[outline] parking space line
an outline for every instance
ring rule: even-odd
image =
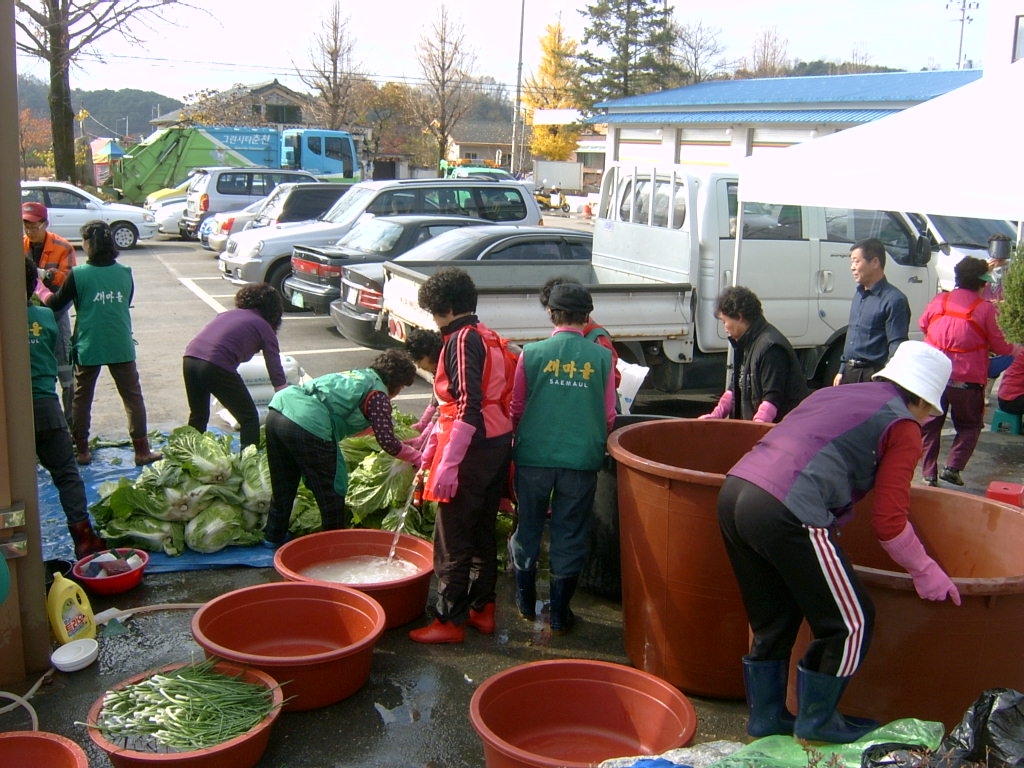
[[[184,278],[178,277],[179,282],[191,291],[205,303],[220,314],[228,309],[210,295],[197,286],[193,280],[189,278]]]

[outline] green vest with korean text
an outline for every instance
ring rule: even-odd
[[[605,389],[611,370],[611,354],[609,350],[573,332],[560,332],[544,340],[526,345],[523,352],[527,389],[524,411],[516,432],[514,444],[514,461],[521,466],[554,467],[581,470],[598,470],[604,461],[607,426],[605,407]]]
[[[73,342],[74,360],[85,367],[130,362],[136,360],[136,353],[129,307],[134,286],[131,268],[115,263],[105,266],[85,264],[73,268],[76,296],[75,300],[76,314]]]

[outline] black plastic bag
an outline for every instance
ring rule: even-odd
[[[980,765],[989,768],[1024,768],[1024,694],[1011,689],[996,688],[984,691],[965,714],[961,722],[945,738],[933,758],[933,765],[954,768],[970,765]]]
[[[921,745],[886,742],[872,745],[864,750],[861,757],[861,768],[927,768],[931,765],[930,761],[930,750]]]

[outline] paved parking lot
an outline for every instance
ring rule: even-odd
[[[167,431],[186,423],[188,414],[181,371],[181,356],[187,343],[221,308],[231,308],[237,287],[224,280],[218,273],[216,257],[196,243],[159,238],[144,243],[137,249],[121,253],[118,261],[132,268],[136,284],[132,313],[139,370],[149,418],[149,428]],[[378,352],[360,347],[345,339],[337,332],[330,317],[301,313],[286,313],[279,336],[282,353],[293,356],[308,374],[315,377],[330,372],[365,367],[371,363]],[[127,424],[122,405],[107,372],[101,375],[93,410],[93,435],[112,440],[127,439]],[[430,388],[426,381],[419,380],[396,399],[401,409],[418,414],[429,400]]]

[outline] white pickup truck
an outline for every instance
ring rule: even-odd
[[[485,323],[518,344],[545,337],[551,328],[538,300],[539,288],[551,275],[572,275],[594,293],[594,319],[608,329],[623,360],[652,368],[647,385],[666,392],[722,387],[728,340],[713,311],[718,294],[732,282],[736,262],[737,174],[729,169],[668,166],[661,168],[611,165],[604,175],[591,264],[490,262],[458,265],[470,273],[479,290],[478,314]],[[767,319],[784,333],[799,353],[809,380],[829,383],[838,369],[855,283],[848,267],[851,244],[865,237],[879,237],[887,247],[886,278],[908,296],[915,319],[938,289],[931,244],[904,213],[867,210],[745,203],[737,285],[747,286],[759,296]],[[385,264],[383,311],[392,337],[402,339],[410,326],[433,327],[432,319],[416,305],[417,288],[442,264]]]

